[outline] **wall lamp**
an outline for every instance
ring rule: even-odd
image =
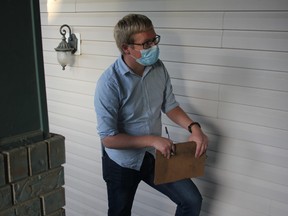
[[[55,48],[55,51],[57,51],[57,58],[59,63],[62,67],[62,70],[65,70],[66,65],[71,61],[72,56],[77,50],[78,39],[77,39],[76,35],[71,33],[71,28],[66,24],[65,24],[60,27],[60,33],[62,36],[62,40],[59,44],[57,48]],[[63,28],[67,28],[69,30],[68,41],[66,41],[66,30]]]

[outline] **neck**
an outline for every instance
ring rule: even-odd
[[[123,55],[123,59],[127,66],[136,74],[140,76],[142,76],[144,72],[144,69],[145,67],[137,62],[136,61],[134,58],[129,55]]]

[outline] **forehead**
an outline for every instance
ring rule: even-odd
[[[135,43],[143,43],[148,40],[151,39],[153,39],[156,35],[155,31],[153,30],[155,29],[151,29],[151,30],[144,32],[137,33],[132,36],[134,40]]]

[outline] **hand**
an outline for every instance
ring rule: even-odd
[[[172,152],[175,151],[175,147],[172,141],[169,139],[163,137],[159,137],[155,136],[152,141],[152,146],[156,149],[161,152],[164,157],[168,159],[170,158]]]
[[[193,128],[192,133],[189,138],[189,141],[193,141],[196,142],[196,147],[195,158],[197,158],[201,156],[201,155],[205,153],[208,147],[208,138],[196,124]]]

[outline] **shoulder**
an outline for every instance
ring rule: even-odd
[[[155,64],[152,65],[152,70],[156,72],[155,74],[154,72],[154,74],[163,78],[164,79],[170,78],[169,77],[169,75],[167,70],[163,62],[159,59],[158,60]]]
[[[111,85],[117,83],[118,77],[119,75],[120,77],[120,71],[117,69],[119,68],[118,65],[117,60],[112,64],[102,73],[97,82],[97,86],[100,85],[106,85],[104,86]]]
[[[152,65],[153,69],[158,70],[164,73],[167,73],[167,70],[163,62],[161,61],[163,60],[158,59],[156,63]]]

